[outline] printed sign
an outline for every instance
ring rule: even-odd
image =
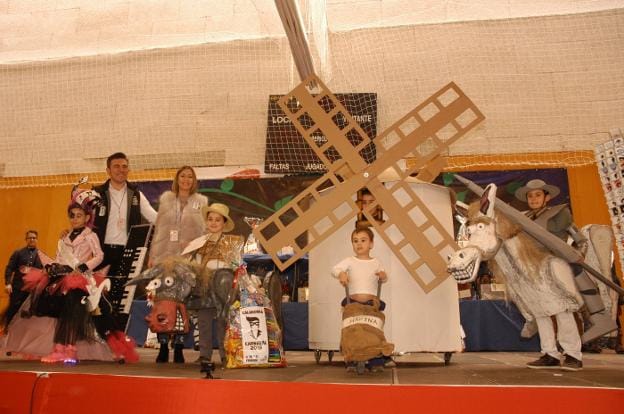
[[[343,319],[342,328],[345,328],[357,324],[365,324],[371,326],[380,330],[383,330],[384,322],[381,318],[369,315],[358,315],[356,316],[350,317]]]
[[[267,329],[264,307],[256,306],[252,307],[246,307],[240,308],[241,333],[243,349],[243,364],[264,364],[268,363],[269,351]]]

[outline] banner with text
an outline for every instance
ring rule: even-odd
[[[270,95],[268,107],[268,119],[265,161],[265,173],[297,174],[306,173],[325,173],[327,169],[297,130],[276,102],[284,95]],[[375,139],[377,131],[377,93],[347,93],[345,94],[335,94],[336,97],[370,138]],[[376,154],[375,148],[372,143],[365,156],[369,163],[375,160]],[[321,132],[312,134],[319,146],[324,144],[328,139]],[[344,118],[339,118],[333,121],[341,128],[345,126]],[[329,157],[340,157],[335,151]]]

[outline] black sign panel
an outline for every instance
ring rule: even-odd
[[[284,95],[270,95],[268,109],[268,119],[265,164],[265,173],[298,174],[323,173],[327,171],[326,167],[320,160],[278,105],[277,101]],[[377,131],[377,98],[376,93],[350,93],[348,94],[335,94],[336,97],[370,138],[375,139]],[[361,152],[368,163],[374,162],[376,154],[374,143]],[[321,146],[327,140],[321,133],[313,135],[315,141]],[[355,146],[361,138],[358,136],[348,136]],[[337,119],[333,121],[340,127],[344,119]],[[327,155],[330,159],[340,157],[337,153]]]

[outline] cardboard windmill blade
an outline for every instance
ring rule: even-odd
[[[254,230],[254,234],[282,271],[289,266],[357,214],[359,210],[351,196],[363,187],[367,187],[376,200],[363,212],[408,271],[425,292],[429,292],[448,277],[446,270],[446,257],[456,249],[455,242],[405,180],[412,173],[422,168],[484,119],[480,111],[454,83],[448,84],[387,129],[376,138],[377,159],[368,164],[374,143],[317,76],[311,76],[277,102],[329,171]],[[399,179],[389,187],[384,186],[379,175],[391,168]],[[371,216],[378,204],[386,213],[387,220],[380,224]],[[293,246],[294,255],[283,261],[276,253],[285,246]],[[409,169],[403,170],[400,166],[401,159],[411,154],[414,161]],[[335,187],[333,192],[321,192],[327,187]],[[314,140],[320,135],[327,140]]]

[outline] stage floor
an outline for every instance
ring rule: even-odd
[[[315,363],[314,352],[287,351],[288,367],[271,369],[221,369],[218,365],[214,374],[215,378],[230,380],[357,384],[406,385],[479,385],[601,387],[624,388],[624,355],[619,355],[610,350],[606,350],[601,354],[584,354],[584,369],[576,373],[558,370],[533,370],[525,367],[526,363],[538,357],[539,353],[476,352],[453,354],[450,364],[445,366],[443,354],[412,354],[395,357],[397,366],[378,373],[367,372],[362,375],[345,371],[340,354],[336,353],[331,364],[327,361],[327,353],[323,353],[319,364]],[[0,371],[51,372],[169,378],[202,378],[198,364],[192,363],[198,356],[198,352],[185,350],[186,364],[158,364],[154,362],[158,350],[139,348],[141,360],[138,364],[124,364],[84,361],[74,367],[30,361],[4,356],[0,357]]]

